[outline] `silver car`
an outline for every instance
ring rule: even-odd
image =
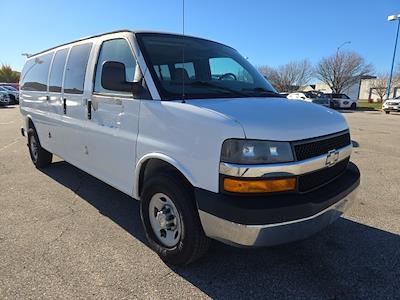
[[[6,92],[0,90],[0,106],[9,105],[11,104],[11,100],[9,94]]]
[[[19,91],[13,87],[11,86],[0,86],[0,91],[5,92],[7,92],[9,96],[11,103],[9,104],[18,104],[19,102]]]

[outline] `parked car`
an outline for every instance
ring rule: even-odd
[[[286,99],[289,94],[289,93],[282,92],[278,93],[283,97],[286,97]]]
[[[390,112],[400,112],[400,96],[397,97],[393,99],[390,99],[386,100],[383,104],[383,110],[384,110],[386,114],[390,114]]]
[[[325,93],[325,96],[329,98],[331,104],[331,108],[343,108],[341,109],[349,108],[353,110],[356,110],[357,106],[357,100],[352,99],[347,96],[346,94],[336,93]]]
[[[296,92],[288,94],[287,97],[289,99],[301,100],[304,101],[321,105],[328,107],[330,106],[330,104],[329,99],[325,97],[323,93],[315,91],[308,91],[306,92]]]
[[[0,106],[4,106],[9,105],[11,104],[11,100],[8,92],[5,92],[0,90]]]
[[[83,39],[56,47],[31,56],[27,61],[22,72],[20,107],[24,122],[21,132],[26,136],[31,158],[37,168],[49,167],[54,154],[136,199],[140,200],[141,220],[150,246],[165,262],[176,265],[188,264],[206,253],[210,238],[237,246],[254,247],[275,245],[305,238],[319,231],[338,218],[351,204],[360,181],[360,174],[357,167],[349,161],[352,150],[349,127],[341,114],[318,106],[282,98],[274,89],[245,58],[232,48],[209,40],[181,35],[146,32],[119,31]],[[181,53],[185,46],[184,61]]]
[[[18,104],[19,102],[19,91],[16,89],[10,86],[0,86],[0,91],[7,92],[9,96],[11,104]]]
[[[2,82],[4,83],[0,83],[0,86],[10,86],[18,90],[19,90],[19,83],[6,83]]]

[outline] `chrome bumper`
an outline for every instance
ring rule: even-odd
[[[245,225],[232,222],[215,216],[206,212],[199,210],[199,215],[205,234],[209,237],[234,246],[251,247],[272,246],[300,240],[308,237],[318,232],[339,218],[352,204],[356,198],[357,188],[356,188],[348,194],[342,199],[333,205],[318,213],[309,217],[286,222],[264,225]]]

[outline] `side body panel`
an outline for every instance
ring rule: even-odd
[[[219,191],[219,168],[221,145],[226,138],[244,138],[243,128],[235,121],[223,115],[207,109],[178,101],[142,101],[140,113],[140,121],[137,148],[137,154],[139,165],[144,161],[140,158],[163,156],[170,158],[172,163],[179,169],[194,186],[215,192]],[[135,188],[134,197],[138,199],[138,192]]]

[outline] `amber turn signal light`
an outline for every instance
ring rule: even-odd
[[[291,191],[295,189],[296,185],[296,178],[272,179],[264,180],[266,179],[258,180],[245,180],[228,178],[224,178],[223,185],[224,183],[224,190],[229,192],[244,193],[259,193],[274,192]]]

